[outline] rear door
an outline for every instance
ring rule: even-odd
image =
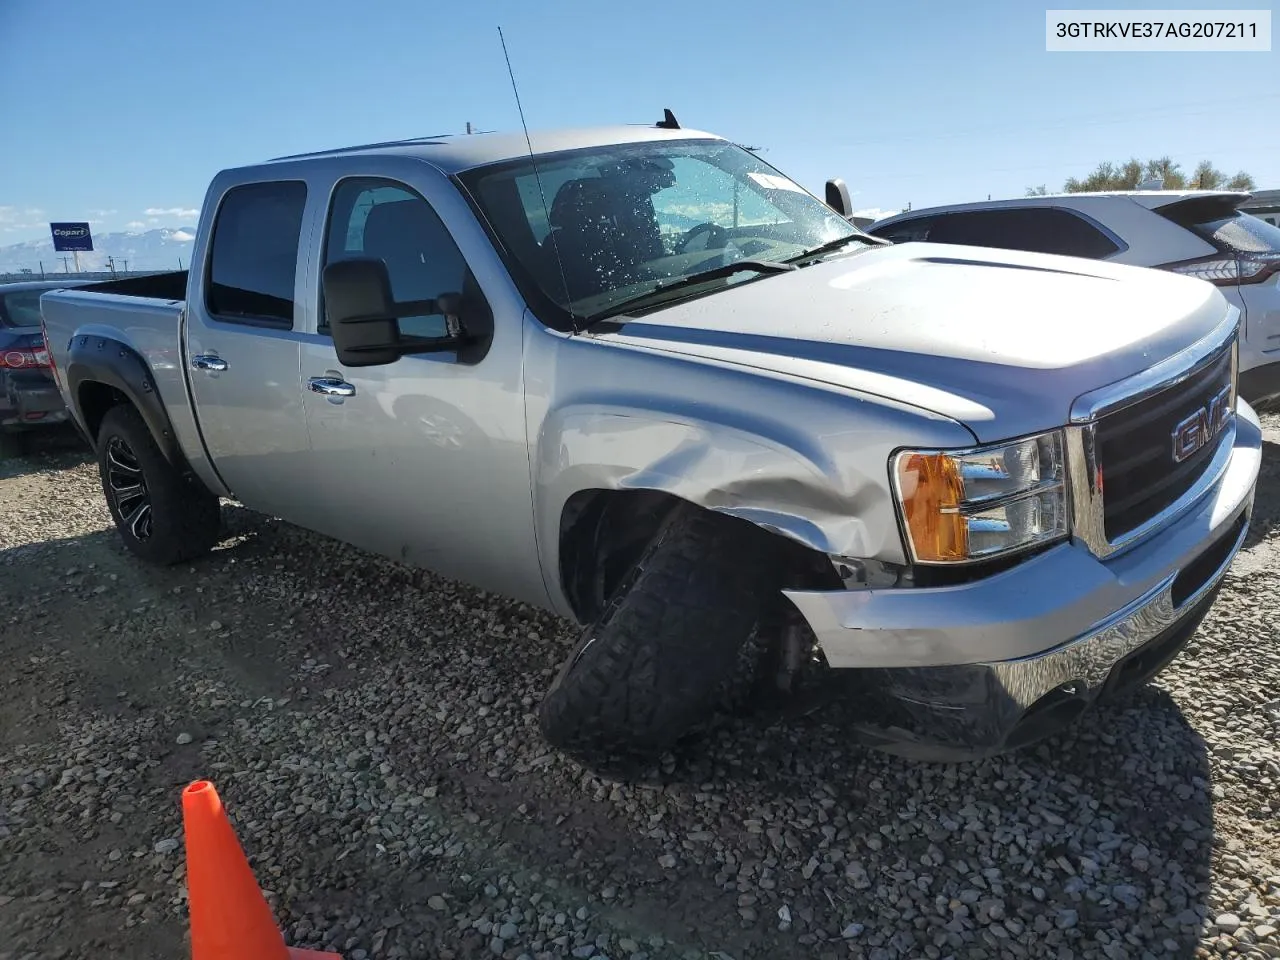
[[[187,311],[187,374],[199,427],[211,461],[229,490],[249,508],[302,523],[296,506],[309,446],[299,384],[299,328],[295,310],[300,273],[298,266],[308,191],[302,179],[234,184],[221,193],[203,256],[197,250]]]

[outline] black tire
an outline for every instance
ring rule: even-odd
[[[740,655],[780,588],[780,553],[768,534],[747,523],[682,504],[670,514],[631,571],[623,579],[597,621],[585,629],[576,648],[546,694],[539,711],[540,728],[548,743],[592,765],[620,758],[651,759],[696,730],[714,714],[741,663]]]
[[[112,407],[103,418],[97,437],[97,454],[102,485],[111,515],[128,549],[140,558],[158,565],[171,565],[206,554],[219,539],[221,519],[219,499],[185,478],[163,456],[138,412],[128,404]]]

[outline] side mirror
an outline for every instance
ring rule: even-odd
[[[326,316],[339,361],[344,366],[358,367],[387,364],[399,358],[399,333],[387,269],[380,259],[355,259],[331,263],[325,267],[322,280]]]
[[[466,341],[458,319],[459,299],[455,294],[441,294],[437,299],[399,303],[393,300],[388,272],[384,261],[377,259],[353,259],[334,262],[325,267],[322,279],[326,315],[339,363],[348,367],[383,365],[394,361],[407,354],[457,349]],[[401,317],[440,314],[446,316],[449,336],[429,340],[402,337],[397,320]]]
[[[838,212],[841,216],[847,219],[851,218],[853,214],[853,206],[849,190],[843,179],[834,178],[826,181],[825,196],[827,205]]]

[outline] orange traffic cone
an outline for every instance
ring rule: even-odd
[[[191,783],[182,793],[192,960],[342,960],[338,954],[287,948],[223,808],[213,783],[204,780]]]

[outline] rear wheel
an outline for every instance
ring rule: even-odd
[[[127,547],[136,555],[154,564],[169,565],[206,554],[218,540],[220,529],[219,499],[183,477],[163,456],[142,419],[132,406],[122,404],[109,410],[104,417],[97,438],[98,461],[103,488],[111,515]]]
[[[754,640],[781,585],[781,563],[772,537],[750,524],[683,504],[673,511],[615,590],[598,620],[584,630],[579,643],[544,698],[538,717],[544,737],[552,744],[591,764],[618,758],[653,758],[710,719],[747,659],[755,657]]]

